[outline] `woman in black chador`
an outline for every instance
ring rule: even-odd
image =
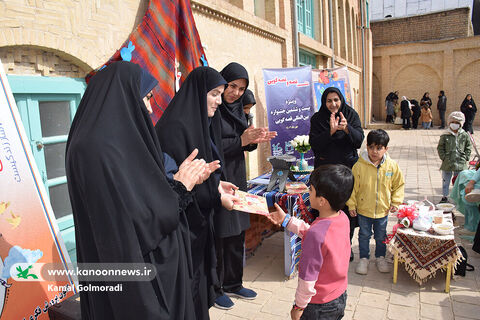
[[[96,74],[91,80],[85,92],[71,127],[67,144],[66,165],[69,192],[74,216],[78,263],[152,263],[156,268],[156,274],[152,281],[122,281],[122,292],[106,292],[80,291],[82,319],[195,319],[191,285],[192,267],[188,226],[184,209],[193,199],[190,191],[206,172],[205,161],[188,159],[172,180],[166,180],[162,152],[148,112],[150,91],[158,83],[153,77],[135,64],[128,62],[115,62]],[[93,284],[118,284],[94,282]],[[90,282],[80,281],[84,285]]]
[[[351,169],[358,159],[357,149],[361,147],[364,138],[364,134],[358,114],[353,108],[347,105],[343,96],[340,90],[334,87],[328,87],[321,96],[321,109],[312,116],[310,129],[309,140],[315,157],[314,164],[315,168],[321,165],[328,164],[343,164]],[[350,217],[348,208],[342,209],[347,215],[350,221],[350,240],[352,239],[354,230],[358,225],[357,217]],[[350,261],[354,259],[352,250]]]
[[[465,116],[465,122],[463,128],[464,130],[473,134],[473,123],[477,110],[476,105],[471,94],[467,94],[464,100],[461,105],[461,111]]]
[[[159,138],[163,151],[171,157],[178,164],[197,147],[199,157],[210,163],[215,160],[220,160],[220,166],[224,165],[221,141],[221,118],[217,109],[221,102],[221,96],[225,88],[226,82],[216,70],[208,67],[198,67],[189,74],[157,123],[155,129]],[[233,206],[232,196],[228,192],[233,193],[234,185],[219,182],[222,174],[219,169],[202,184],[194,187],[194,201],[186,210],[191,239],[193,268],[193,294],[197,319],[209,319],[208,309],[213,305],[215,298],[214,284],[218,282],[216,274],[216,262],[213,229],[213,215],[214,209],[223,206],[231,210]]]

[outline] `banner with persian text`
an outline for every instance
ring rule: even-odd
[[[269,69],[263,69],[263,73],[265,90],[269,129],[272,131],[277,131],[277,137],[271,140],[272,155],[277,156],[284,154],[288,154],[300,157],[298,152],[294,150],[290,143],[297,135],[308,135],[310,128],[310,119],[314,111],[313,104],[312,81],[312,71],[310,66],[295,68]],[[309,163],[309,165],[313,165],[313,154],[311,150],[305,154],[305,158]]]

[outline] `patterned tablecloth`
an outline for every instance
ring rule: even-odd
[[[434,277],[438,270],[446,266],[451,262],[455,270],[456,264],[463,258],[454,239],[453,231],[448,235],[443,236],[421,231],[417,231],[411,228],[399,228],[389,244],[389,250],[394,254],[398,251],[399,258],[404,261],[405,269],[412,277],[416,281],[420,284],[424,283],[430,278]]]
[[[310,212],[310,208],[309,193],[299,194],[290,194],[282,193],[277,190],[266,192],[267,185],[257,185],[251,184],[249,188],[248,192],[254,194],[264,196],[266,199],[269,207],[273,207],[275,203],[279,204],[290,215],[298,217],[310,223],[315,219]],[[295,271],[299,261],[301,249],[301,239],[296,235],[286,230],[284,231],[284,255],[285,275],[291,277]],[[309,178],[310,174],[297,175],[296,173],[295,177],[308,185]],[[270,179],[270,173],[257,177],[261,179]],[[246,247],[247,252],[253,249]],[[252,225],[251,229],[256,227]]]

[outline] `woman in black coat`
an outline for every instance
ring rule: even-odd
[[[347,105],[343,96],[339,89],[332,87],[328,87],[322,95],[320,110],[312,116],[310,128],[309,139],[315,157],[314,164],[315,168],[321,165],[328,164],[342,164],[352,168],[358,159],[357,149],[361,147],[364,138],[364,134],[358,114],[354,109]],[[353,236],[354,228],[358,226],[358,222],[357,217],[352,217],[348,214],[350,221],[350,240]],[[343,208],[345,213],[349,212],[348,208]],[[350,260],[353,261],[353,251]]]
[[[417,100],[414,99],[410,100],[410,101],[412,105],[411,112],[412,110],[412,127],[413,129],[417,129],[418,125],[418,121],[420,117],[421,113],[421,109],[419,104]]]
[[[477,110],[476,105],[471,94],[467,94],[464,100],[461,105],[461,112],[464,113],[465,117],[465,122],[463,128],[464,130],[469,132],[473,135],[473,123]]]
[[[410,129],[411,126],[410,119],[412,115],[410,107],[410,103],[406,97],[404,96],[402,97],[401,108],[401,117],[403,121],[403,128],[407,130]]]
[[[162,152],[147,110],[151,112],[148,96],[158,81],[136,64],[122,61],[113,63],[97,73],[91,80],[80,103],[69,133],[66,151],[66,172],[75,225],[77,256],[79,263],[97,263],[154,264],[157,275],[150,281],[143,280],[122,282],[122,292],[80,291],[82,319],[195,319],[191,285],[192,270],[189,233],[185,209],[192,201],[192,189],[204,170],[203,164],[190,158],[172,179],[166,178]],[[90,282],[80,280],[80,285],[86,285]],[[100,284],[114,284],[106,282]]]
[[[254,151],[257,147],[257,143],[271,141],[269,140],[277,134],[269,132],[267,128],[254,128],[248,126],[244,110],[243,97],[249,83],[248,74],[245,68],[238,63],[232,62],[222,70],[221,74],[228,84],[222,96],[222,103],[219,107],[222,126],[221,137],[224,160],[223,171],[227,180],[237,186],[243,191],[247,191],[245,155],[244,151]],[[227,295],[248,299],[254,299],[256,295],[255,291],[242,287],[243,269],[243,261],[245,234],[245,230],[250,227],[250,217],[248,213],[233,210],[229,212],[220,208],[215,211],[214,220],[215,239],[217,256],[217,273],[219,280],[219,285],[216,289],[217,297],[215,301],[215,306],[222,309],[229,309],[233,307],[233,302]]]

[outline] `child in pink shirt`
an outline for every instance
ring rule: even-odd
[[[319,216],[311,225],[287,214],[276,204],[276,211],[271,213],[269,217],[272,222],[282,225],[302,238],[302,250],[299,265],[299,279],[295,297],[295,302],[291,311],[292,320],[325,319],[339,319],[343,318],[346,301],[347,278],[350,254],[349,220],[345,213],[341,210],[350,196],[353,188],[353,178],[351,170],[347,167],[342,165],[322,165],[313,171],[310,178],[310,199],[311,207],[319,211]]]

